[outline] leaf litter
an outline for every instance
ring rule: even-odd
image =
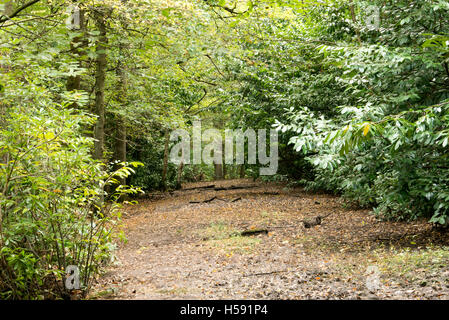
[[[339,197],[326,194],[309,193],[300,188],[289,188],[285,184],[253,182],[247,179],[215,181],[213,187],[208,183],[192,183],[177,191],[155,195],[139,201],[138,205],[126,207],[124,226],[128,242],[118,244],[117,260],[96,283],[90,297],[94,299],[449,299],[448,247],[449,235],[434,230],[423,220],[412,222],[394,222],[380,221],[370,211],[345,207]],[[378,268],[379,285],[374,289],[367,284],[368,275],[366,271],[370,265]],[[330,214],[321,224],[307,229],[302,224],[303,219]],[[267,230],[251,234],[241,234],[252,230]]]

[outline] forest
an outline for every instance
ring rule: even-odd
[[[0,300],[123,299],[449,299],[449,2],[440,0],[0,0]]]

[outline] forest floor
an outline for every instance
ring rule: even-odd
[[[119,244],[116,261],[96,284],[89,298],[96,299],[449,299],[449,234],[436,231],[425,221],[403,222],[386,222],[378,220],[370,211],[347,207],[340,198],[325,194],[309,193],[300,188],[289,188],[285,184],[263,183],[243,179],[185,185],[183,190],[162,194],[155,194],[136,205],[125,208],[124,229],[128,242]],[[330,214],[321,224],[311,228],[304,228],[302,219]],[[230,190],[200,189],[185,189],[212,184],[216,187],[238,187]],[[241,236],[243,230],[265,229],[269,232],[250,236]],[[213,199],[203,203],[189,203]]]

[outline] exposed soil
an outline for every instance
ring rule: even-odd
[[[289,188],[282,184],[255,183],[250,180],[232,180],[209,183],[188,184],[184,189],[214,184],[218,187],[240,186],[246,188],[217,191],[213,188],[182,190],[171,193],[152,195],[151,199],[140,200],[138,205],[125,207],[124,228],[128,242],[119,244],[116,262],[97,283],[91,295],[92,298],[113,299],[449,299],[449,252],[445,246],[449,243],[449,235],[434,230],[426,221],[404,222],[384,222],[379,220],[368,210],[346,208],[340,198],[324,194],[312,194],[297,188]],[[330,214],[320,225],[304,229],[302,219]],[[252,236],[241,236],[242,230],[268,230]],[[379,273],[370,274],[372,267]],[[208,202],[201,202],[216,197]]]

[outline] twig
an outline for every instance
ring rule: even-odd
[[[269,274],[284,273],[293,272],[296,270],[289,271],[291,270],[278,270],[280,271],[276,271],[261,273],[256,273],[252,274],[244,275],[244,277],[256,276],[271,275]]]

